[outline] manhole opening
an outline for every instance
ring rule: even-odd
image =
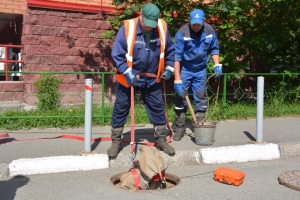
[[[177,176],[173,174],[169,173],[165,173],[166,183],[166,188],[163,189],[166,189],[171,188],[178,185],[180,182],[180,178]],[[121,189],[130,190],[126,188],[123,188],[119,185],[121,185],[120,178],[123,173],[126,173],[124,172],[122,173],[120,173],[112,176],[111,179],[112,184]],[[155,189],[157,190],[162,190],[160,189]],[[153,190],[154,190],[154,189],[150,189]]]

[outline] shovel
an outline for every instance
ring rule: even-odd
[[[187,102],[189,108],[192,115],[193,121],[195,125],[199,125],[199,123],[196,118],[194,111],[189,99],[188,95],[186,95],[185,98]]]
[[[197,121],[197,120],[188,96],[185,96],[185,98],[188,104],[188,106],[191,112],[193,120],[194,124],[193,122],[194,133],[195,143],[198,145],[212,145],[214,141],[214,136],[215,132],[216,124],[215,122],[204,122],[204,120],[200,122]]]

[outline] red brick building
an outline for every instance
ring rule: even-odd
[[[61,72],[71,72],[86,71],[107,72],[112,71],[113,66],[110,56],[110,52],[112,45],[112,41],[101,37],[101,33],[111,29],[111,24],[105,19],[115,16],[111,13],[116,9],[111,5],[111,1],[102,0],[3,0],[0,3],[0,47],[2,51],[2,61],[8,60],[22,60],[22,65],[18,63],[4,62],[0,62],[0,101],[22,101],[32,106],[37,99],[32,94],[34,90],[33,82],[39,79],[39,74],[23,74],[20,79],[20,73],[8,74],[4,74],[5,70],[13,71],[32,72],[52,71]],[[72,99],[75,103],[77,99],[82,102],[82,94],[77,94],[84,89],[84,75],[74,75],[62,74],[58,76],[63,77],[63,82],[59,90],[74,97]],[[94,93],[101,92],[101,76],[98,80],[94,80],[93,89]],[[112,76],[107,78],[106,85],[113,84]],[[70,97],[62,100],[65,102],[69,101]],[[5,57],[5,51],[7,54],[7,60]]]

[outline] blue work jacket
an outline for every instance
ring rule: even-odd
[[[153,29],[151,34],[149,46],[149,50],[146,49],[145,37],[140,25],[140,19],[138,19],[136,30],[136,37],[134,42],[133,59],[133,69],[132,67],[133,74],[137,74],[141,72],[145,72],[157,74],[159,65],[160,55],[160,46],[161,44],[157,28]],[[127,63],[126,55],[127,51],[127,43],[125,35],[125,25],[122,25],[116,37],[112,51],[111,55],[118,73],[123,74],[129,67]],[[167,35],[165,47],[165,66],[169,66],[174,67],[174,57],[175,49],[174,44],[170,36],[169,31],[167,31]],[[150,87],[156,83],[156,78],[141,76],[139,82],[137,86],[142,87]]]
[[[177,32],[175,36],[175,61],[179,61],[181,68],[185,68],[188,71],[197,73],[200,70],[206,69],[206,65],[209,61],[209,55],[219,55],[219,48],[216,34],[212,26],[206,23],[204,23],[201,29],[201,34],[199,38],[195,33],[191,31],[188,24],[183,25]]]

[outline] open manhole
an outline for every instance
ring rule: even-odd
[[[173,174],[169,173],[165,173],[166,183],[166,188],[163,189],[166,189],[171,188],[179,184],[180,182],[180,178],[177,176]],[[119,188],[128,190],[125,188],[120,187],[121,181],[120,183],[120,178],[123,173],[126,173],[124,172],[122,173],[120,173],[115,175],[111,177],[111,180],[112,184]]]

